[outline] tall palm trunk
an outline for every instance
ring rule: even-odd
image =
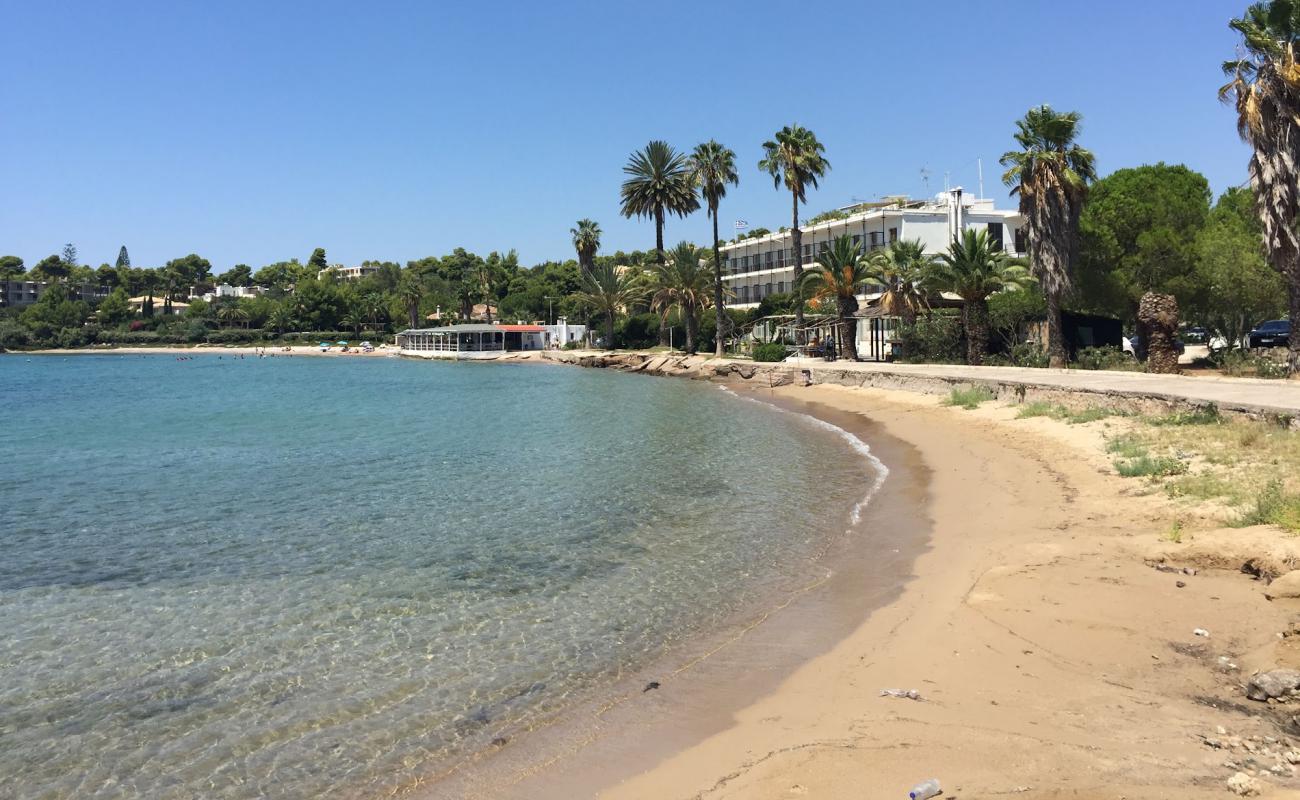
[[[857,360],[856,334],[858,321],[855,315],[858,310],[858,303],[856,297],[840,298],[839,307],[839,324],[841,340],[841,352],[845,358],[853,361]]]
[[[725,356],[724,337],[727,331],[729,320],[724,307],[722,270],[721,266],[717,210],[716,206],[711,209],[713,233],[714,270],[715,274],[714,296],[716,315],[715,346],[715,357],[720,358]]]
[[[1060,294],[1056,292],[1045,292],[1046,314],[1047,355],[1049,367],[1057,369],[1065,369],[1067,365],[1067,354],[1064,340],[1062,324],[1062,313],[1060,301]]]
[[[1288,285],[1289,293],[1288,315],[1290,323],[1290,331],[1288,349],[1288,368],[1291,375],[1300,374],[1300,327],[1300,256],[1292,260],[1290,268],[1283,273]]]
[[[655,255],[656,263],[661,266],[664,264],[664,249],[663,240],[664,212],[662,207],[656,207],[655,212],[656,238],[656,251]],[[659,339],[659,346],[666,347],[670,346],[670,339],[667,310],[660,316]]]
[[[967,343],[967,364],[977,366],[982,365],[988,347],[989,333],[988,304],[985,298],[969,299],[965,302],[962,310],[963,324],[966,331]]]
[[[1148,371],[1156,373],[1178,373],[1178,356],[1176,348],[1176,334],[1178,322],[1178,312],[1177,301],[1173,295],[1148,292],[1141,297],[1138,313],[1138,320],[1142,330],[1144,343],[1146,347]]]
[[[698,312],[694,305],[683,307],[683,311],[686,333],[686,339],[685,352],[689,355],[694,355],[697,351],[695,339],[698,333]]]
[[[614,312],[611,310],[607,312],[606,331],[606,349],[611,350],[615,349],[614,344],[614,333],[615,323]]]
[[[804,310],[802,280],[803,271],[801,250],[802,236],[799,224],[798,210],[799,206],[799,194],[792,189],[793,210],[792,223],[793,264],[793,281],[795,297],[795,310],[796,344],[801,345],[805,342],[804,321]]]

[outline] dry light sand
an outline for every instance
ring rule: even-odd
[[[937,397],[883,390],[786,386],[774,397],[862,414],[913,449],[928,500],[923,509],[930,546],[910,565],[914,576],[892,602],[873,611],[865,602],[857,628],[709,731],[690,733],[688,721],[672,732],[674,682],[665,680],[659,725],[623,725],[608,733],[596,759],[579,750],[553,760],[495,796],[660,800],[667,798],[905,798],[912,784],[938,777],[948,797],[1154,798],[1231,796],[1226,782],[1251,755],[1242,746],[1217,749],[1203,740],[1263,737],[1256,747],[1280,754],[1295,743],[1289,707],[1249,702],[1239,688],[1253,669],[1297,665],[1296,638],[1280,638],[1300,609],[1298,601],[1266,601],[1260,583],[1234,569],[1204,569],[1191,576],[1156,570],[1145,559],[1162,552],[1204,560],[1213,542],[1286,538],[1271,530],[1187,531],[1177,546],[1166,539],[1176,509],[1161,494],[1144,495],[1141,481],[1118,479],[1100,446],[1107,421],[1074,426],[1039,418],[1016,421],[1014,408],[986,406],[972,411],[941,407]],[[1265,797],[1297,796],[1300,780],[1287,775],[1258,777]],[[880,696],[883,688],[917,689],[922,701]],[[686,739],[666,754],[657,743],[665,736]],[[1263,768],[1286,760],[1272,753],[1257,759]],[[585,786],[591,775],[611,776],[602,787]],[[1217,666],[1222,654],[1240,667],[1234,672]]]

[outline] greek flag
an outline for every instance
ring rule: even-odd
[[[749,225],[747,221],[743,220],[736,220],[734,223],[735,230],[742,230],[747,229]]]

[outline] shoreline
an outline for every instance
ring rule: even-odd
[[[894,463],[884,485],[898,492],[890,498],[879,492],[849,529],[832,537],[809,567],[820,574],[797,588],[783,589],[763,604],[748,608],[721,628],[703,631],[671,647],[665,654],[530,730],[520,732],[498,749],[477,756],[417,787],[411,795],[420,798],[567,798],[595,796],[603,787],[628,777],[632,765],[668,757],[729,727],[733,714],[775,689],[811,656],[827,652],[859,625],[863,610],[884,607],[908,579],[908,565],[926,545],[924,524],[911,515],[905,501],[923,496],[924,480],[912,472],[920,467],[908,448],[861,419],[824,407],[815,413],[803,402],[763,397],[759,402],[773,407],[773,414],[796,414],[869,446],[872,460],[877,451]],[[753,401],[751,388],[738,386],[738,401]],[[879,545],[875,551],[861,546],[865,539]],[[651,681],[658,685],[651,693],[645,689]],[[745,673],[745,681],[735,681],[737,672]],[[635,731],[633,743],[624,737]]]
[[[1222,542],[1253,535],[1239,529],[1196,531],[1197,545],[1171,544],[1164,536],[1178,508],[1117,477],[1099,444],[1108,422],[1071,426],[1050,419],[1016,420],[1014,407],[1000,406],[968,411],[940,406],[940,397],[910,390],[788,385],[767,388],[772,396],[860,417],[915,449],[928,480],[930,537],[896,599],[859,613],[857,625],[826,652],[802,653],[795,671],[739,709],[708,699],[728,723],[715,732],[690,727],[691,714],[667,715],[666,729],[627,722],[596,750],[553,761],[528,779],[518,797],[691,798],[861,797],[863,786],[901,796],[918,781],[937,776],[948,794],[1113,797],[1221,796],[1237,769],[1258,767],[1265,796],[1300,796],[1295,767],[1285,761],[1260,763],[1218,750],[1216,735],[1296,746],[1281,716],[1242,700],[1240,687],[1252,670],[1300,664],[1300,652],[1283,638],[1300,603],[1266,600],[1259,584],[1243,577]],[[1179,581],[1150,565],[1168,558],[1200,567]],[[882,689],[917,689],[921,702],[881,695]],[[1287,538],[1273,529],[1253,530],[1254,543]],[[731,679],[748,683],[747,665],[736,664]],[[645,741],[670,742],[666,757]],[[1217,631],[1211,639],[1196,636],[1197,627]]]
[[[304,345],[292,345],[288,351],[282,346],[278,348],[269,348],[248,345],[230,346],[178,346],[118,347],[32,350],[28,351],[8,351],[0,354],[4,356],[31,356],[134,355],[170,355],[174,356],[225,355],[257,356],[261,351],[266,357],[283,356],[342,357],[376,357],[397,356],[397,351],[379,348],[368,354],[354,349],[344,353],[332,347],[328,352],[321,352],[318,346]]]

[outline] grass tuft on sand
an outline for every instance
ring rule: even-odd
[[[969,410],[977,409],[981,403],[990,401],[994,399],[994,393],[985,386],[975,386],[967,388],[953,388],[948,397],[943,401],[943,405],[960,407]]]
[[[1183,474],[1187,472],[1188,466],[1186,462],[1176,457],[1143,455],[1138,457],[1129,459],[1119,459],[1114,462],[1117,472],[1124,477],[1164,477]]]
[[[1072,409],[1063,405],[1039,401],[1023,404],[1018,413],[1018,418],[1045,417],[1065,421],[1070,424],[1083,424],[1115,416],[1127,416],[1127,414],[1117,409],[1095,406],[1091,406],[1080,409]]]

